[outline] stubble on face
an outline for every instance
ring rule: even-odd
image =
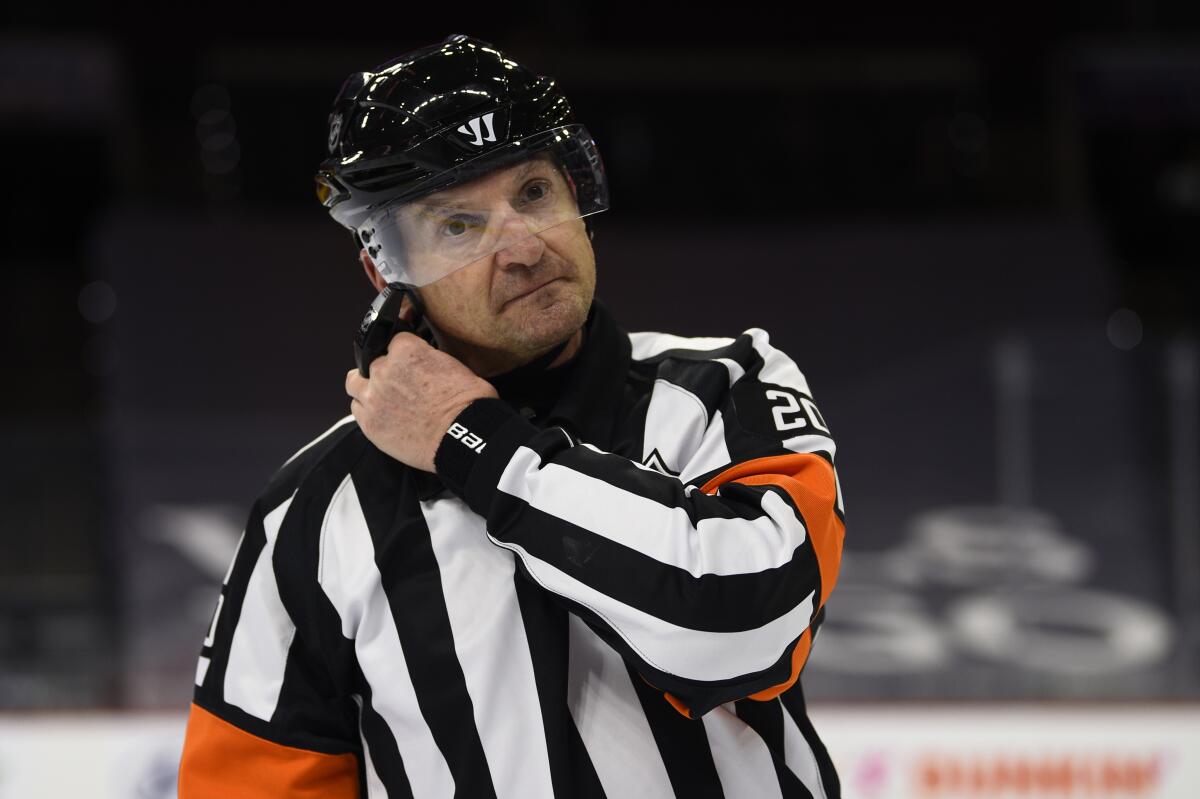
[[[441,348],[457,357],[482,376],[497,374],[522,365],[564,341],[583,326],[594,295],[595,283],[594,255],[581,218],[539,234],[546,246],[539,259],[531,264],[511,264],[498,268],[489,257],[422,289],[422,295]]]

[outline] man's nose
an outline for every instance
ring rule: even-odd
[[[516,266],[531,266],[540,260],[545,250],[545,243],[539,235],[531,233],[525,219],[519,214],[512,214],[506,221],[503,233],[503,246],[496,254],[497,266],[503,267]]]

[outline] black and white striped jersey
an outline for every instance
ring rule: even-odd
[[[839,797],[837,774],[806,713],[799,677],[837,575],[845,524],[833,440],[800,370],[759,328],[732,338],[687,338],[655,332],[625,333],[597,300],[589,314],[583,346],[565,367],[493,379],[503,400],[477,400],[460,415],[438,449],[436,475],[411,469],[377,450],[349,415],[286,461],[257,498],[221,593],[200,657],[180,774],[180,797],[502,797]]]

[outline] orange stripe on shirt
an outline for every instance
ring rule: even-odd
[[[277,799],[285,796],[289,799],[357,799],[359,792],[357,757],[353,754],[328,754],[277,744],[244,731],[193,703],[189,716],[179,774],[179,799]]]
[[[817,559],[821,583],[821,593],[816,610],[823,606],[833,589],[838,577],[845,529],[835,510],[837,498],[836,478],[831,464],[820,456],[809,453],[796,453],[749,460],[733,466],[710,479],[701,489],[705,494],[713,494],[723,484],[734,482],[750,485],[775,485],[784,489],[795,505],[804,521],[808,537]],[[748,698],[763,701],[771,700],[795,685],[811,651],[812,633],[811,628],[804,631],[792,649],[790,675],[784,682],[752,694]],[[663,692],[664,698],[674,709],[687,718],[694,718],[684,702],[668,692]]]
[[[817,560],[821,581],[821,592],[817,608],[825,604],[837,581],[845,532],[844,525],[835,512],[837,494],[833,467],[822,457],[808,452],[755,459],[737,464],[709,480],[700,490],[709,494],[725,483],[736,482],[748,485],[774,485],[783,488],[791,498],[803,519]]]
[[[844,524],[835,512],[837,497],[836,479],[830,462],[817,455],[806,452],[755,459],[738,464],[709,480],[701,489],[706,493],[714,493],[719,486],[731,482],[753,485],[775,485],[784,489],[791,498],[804,521],[817,562],[821,580],[821,591],[817,609],[825,604],[837,581],[845,532]],[[751,700],[770,701],[793,686],[798,679],[811,651],[812,633],[808,628],[799,639],[792,650],[790,675],[784,682],[750,695]]]

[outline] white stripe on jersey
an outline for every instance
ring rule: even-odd
[[[632,359],[636,361],[649,359],[668,350],[675,349],[686,350],[697,354],[722,348],[731,344],[736,340],[731,338],[697,337],[683,337],[670,334],[651,332],[636,332],[629,335],[632,347]],[[729,358],[711,358],[713,362],[721,363],[728,370],[730,384],[742,378],[746,372],[742,365]]]
[[[658,748],[623,659],[576,616],[572,613],[569,617],[569,642],[568,705],[584,746],[607,796],[626,798],[646,797],[650,799],[673,796],[673,787],[661,757],[656,756]]]
[[[539,510],[583,528],[636,551],[659,562],[682,569],[697,577],[705,574],[728,575],[756,573],[783,566],[794,558],[795,550],[806,541],[805,527],[793,508],[773,491],[762,492],[761,505],[764,515],[755,520],[707,518],[694,525],[685,508],[671,507],[552,462],[543,466],[539,454],[526,447],[520,447],[501,476],[497,489],[523,500]],[[579,503],[578,497],[590,497],[590,503]],[[638,519],[640,524],[631,524],[629,519]]]
[[[806,395],[812,396],[806,379],[793,360],[785,353],[771,346],[767,332],[759,328],[752,328],[744,332],[750,335],[755,349],[763,360],[764,364],[756,379],[762,382],[791,387]]]
[[[223,686],[223,700],[262,720],[269,720],[275,711],[282,686],[288,654],[296,629],[281,601],[272,561],[273,552],[279,529],[295,495],[294,491],[289,498],[264,516],[263,523],[266,541],[259,554],[247,585],[240,615],[232,637]]]
[[[367,792],[366,799],[388,799],[388,789],[380,779],[371,757],[371,746],[367,740],[366,733],[362,732],[362,697],[353,692],[350,698],[354,699],[354,704],[359,705],[359,738],[362,742],[362,770],[366,771],[367,779]]]
[[[663,672],[699,681],[725,680],[761,671],[774,664],[795,639],[796,631],[806,629],[813,615],[814,591],[793,609],[760,627],[736,632],[703,632],[674,625],[633,607],[620,602],[584,584],[551,565],[532,556],[520,545],[499,541],[489,533],[488,537],[496,544],[518,554],[532,577],[542,587],[561,596],[569,596],[601,617],[646,663]]]
[[[716,469],[726,467],[732,463],[726,440],[723,413],[718,409],[714,413],[704,438],[690,460],[684,466],[679,478],[684,482],[690,482],[696,477]]]
[[[453,797],[455,783],[448,766],[419,707],[405,657],[376,562],[373,542],[351,476],[347,475],[333,496],[323,523],[317,580],[341,619],[343,635],[354,641],[356,655],[364,676],[373,689],[372,705],[392,732],[414,795],[420,797]],[[331,526],[335,534],[327,534]]]
[[[714,350],[728,346],[734,342],[734,338],[722,337],[687,337],[652,331],[640,331],[628,333],[632,348],[631,356],[634,361],[647,360],[668,350],[677,349],[697,351]]]
[[[237,561],[237,557],[245,538],[245,529],[243,529],[240,535],[234,550],[233,556],[230,560],[230,562],[222,582],[222,585],[227,585],[232,574],[233,568]]]
[[[836,455],[836,447],[834,442],[829,438],[823,435],[811,433],[792,437],[783,441],[782,446],[797,453],[811,453],[817,451],[824,451],[829,453],[831,457]]]
[[[695,450],[702,440],[709,423],[708,413],[702,401],[691,391],[660,378],[656,380],[647,407],[642,461],[646,461],[656,449],[669,469],[676,472],[691,461]]]
[[[713,760],[726,797],[753,797],[757,799],[782,798],[779,782],[770,751],[756,731],[738,719],[734,712],[734,705],[730,703],[716,708],[702,718],[712,753]]]
[[[718,358],[713,360],[725,365],[729,373],[731,385],[745,375],[745,370],[741,364],[729,358]]]
[[[454,496],[421,502],[439,570],[456,653],[471,699],[476,725],[498,799],[554,799],[545,731],[530,652],[514,583],[515,561],[510,552],[483,544],[486,536],[485,521]]]
[[[210,658],[202,656],[198,660],[195,678],[195,684],[198,686],[202,686],[206,677],[210,664]]]
[[[783,715],[785,764],[806,787],[815,799],[826,799],[826,794],[820,774],[816,757],[791,715],[780,703],[780,709]]]
[[[362,726],[362,717],[364,709],[364,704],[362,696],[354,693],[351,697],[358,707],[359,711],[359,736],[363,747],[364,765],[367,787],[367,794],[366,799],[387,799],[387,791],[380,778],[374,764],[370,751],[369,743]]]

